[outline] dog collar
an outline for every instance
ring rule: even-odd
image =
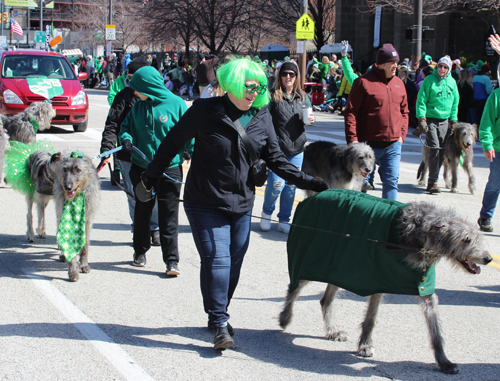
[[[79,151],[74,151],[67,157],[69,158],[80,159],[84,160],[83,153]]]
[[[30,122],[33,126],[35,133],[36,134],[38,130],[39,126],[37,121],[34,118],[30,117],[29,116],[29,120]]]

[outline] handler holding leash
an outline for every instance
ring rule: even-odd
[[[426,132],[426,140],[425,144],[429,147],[428,155],[429,171],[428,183],[426,191],[432,194],[440,193],[437,183],[438,183],[439,172],[444,160],[444,146],[448,130],[448,118],[450,121],[450,136],[457,128],[459,96],[457,85],[455,79],[450,75],[450,71],[452,63],[450,57],[446,55],[438,61],[437,69],[430,75],[425,77],[418,93],[416,105],[416,116],[418,120],[418,133]]]
[[[235,58],[216,71],[222,89],[228,93],[224,96],[196,100],[163,140],[152,162],[142,176],[142,184],[147,192],[151,190],[171,161],[190,139],[195,138],[195,145],[184,193],[184,207],[191,226],[195,243],[201,259],[200,280],[205,312],[209,315],[208,327],[214,334],[214,349],[223,350],[234,344],[232,337],[234,331],[228,323],[229,316],[227,309],[239,280],[241,266],[249,244],[252,205],[255,197],[255,184],[262,185],[267,177],[265,166],[255,165],[262,164],[260,157],[279,176],[301,188],[321,192],[329,187],[323,180],[306,175],[289,162],[279,147],[268,106],[267,77],[261,65],[246,58]],[[257,160],[250,159],[251,151],[256,154]],[[141,191],[136,187],[136,194]]]
[[[377,54],[376,63],[371,70],[354,81],[347,103],[345,111],[345,124],[346,140],[348,144],[366,142],[375,151],[375,162],[379,167],[379,174],[383,184],[382,197],[391,200],[397,200],[400,161],[401,157],[401,147],[407,133],[409,114],[405,86],[402,80],[396,76],[396,72],[399,56],[392,44],[384,44]],[[375,168],[367,180],[369,184],[373,184]]]

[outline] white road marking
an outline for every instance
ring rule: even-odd
[[[22,268],[22,271],[31,279],[42,294],[72,323],[110,362],[126,379],[131,381],[138,380],[155,380],[145,371],[117,344],[65,296],[51,284],[49,280],[37,273],[35,268],[29,268]]]

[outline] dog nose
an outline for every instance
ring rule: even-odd
[[[486,256],[484,260],[484,264],[486,265],[488,264],[493,260],[490,254],[488,253],[486,253]]]

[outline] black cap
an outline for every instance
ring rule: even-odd
[[[127,70],[129,74],[133,74],[139,69],[145,66],[149,66],[152,64],[143,56],[139,56],[130,62],[127,66]]]

